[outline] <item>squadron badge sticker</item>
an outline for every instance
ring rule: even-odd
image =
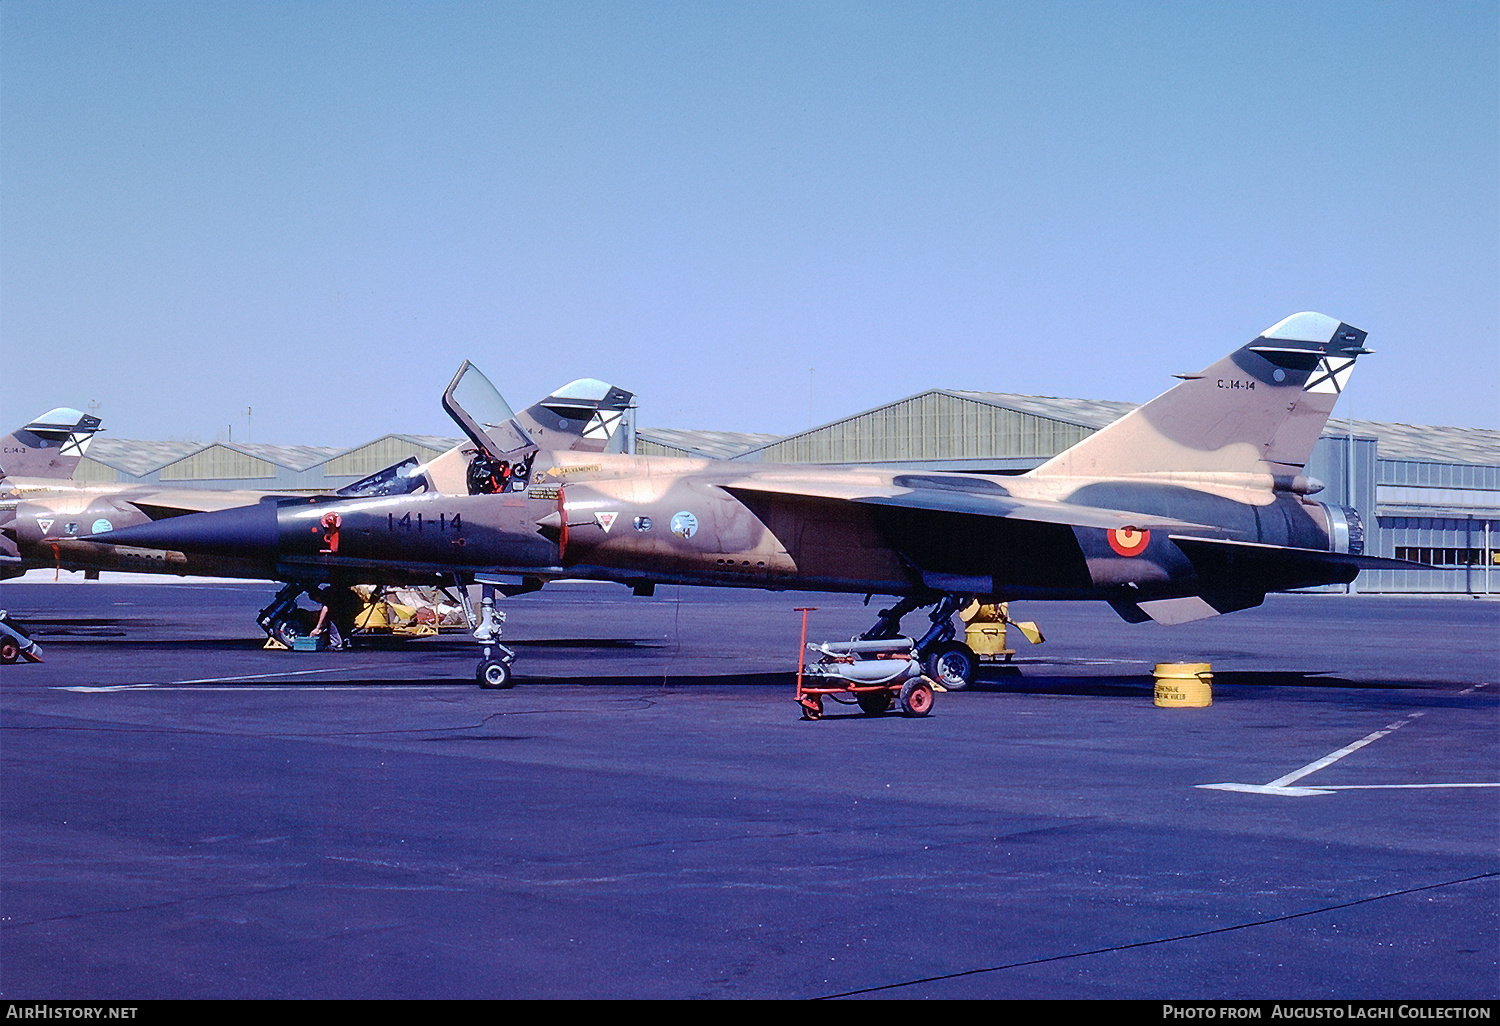
[[[694,536],[698,529],[698,522],[696,516],[691,511],[680,511],[673,516],[670,522],[670,528],[672,533],[684,539],[688,539]]]

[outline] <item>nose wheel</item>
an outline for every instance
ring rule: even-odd
[[[489,689],[508,689],[515,684],[511,664],[515,655],[503,646],[497,645],[484,646],[483,655],[476,669],[476,678],[481,687]]]
[[[464,605],[465,613],[473,627],[473,635],[481,650],[481,657],[476,669],[476,680],[483,689],[508,689],[515,685],[512,667],[516,654],[498,641],[506,613],[496,608],[495,599],[498,588],[494,583],[482,581],[480,614],[476,617],[469,603],[467,591],[460,586],[459,591]]]

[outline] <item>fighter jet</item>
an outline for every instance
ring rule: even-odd
[[[92,578],[102,569],[185,574],[222,570],[228,576],[238,576],[243,568],[238,562],[223,567],[188,558],[184,553],[83,541],[84,536],[193,512],[229,508],[257,501],[264,493],[249,491],[212,490],[98,483],[76,483],[70,478],[101,427],[100,419],[71,408],[57,408],[0,439],[0,580],[17,576],[39,566],[83,571]]]
[[[976,658],[956,637],[953,614],[970,600],[1103,600],[1129,622],[1179,623],[1256,606],[1268,592],[1351,582],[1362,567],[1413,565],[1363,555],[1363,529],[1355,510],[1313,500],[1323,484],[1304,475],[1305,464],[1364,346],[1367,333],[1323,314],[1303,312],[1279,321],[1247,344],[1028,473],[1017,476],[773,465],[545,449],[477,369],[465,362],[443,395],[443,405],[473,443],[462,488],[445,481],[422,495],[298,499],[178,518],[113,532],[115,541],[258,561],[261,574],[310,583],[344,580],[477,581],[485,588],[485,614],[475,635],[485,652],[476,673],[485,687],[510,686],[512,653],[498,645],[494,596],[524,593],[560,577],[616,581],[648,595],[657,583],[895,596],[864,639],[895,638],[905,614],[932,605],[931,626],[915,645],[931,677],[953,691],[973,682]]]
[[[264,578],[260,562],[237,556],[119,544],[90,536],[196,512],[234,508],[268,499],[287,500],[296,496],[283,493],[141,484],[77,483],[70,478],[102,425],[98,417],[59,407],[0,439],[0,580],[40,567],[79,570],[94,578],[101,569],[185,575]],[[622,452],[632,444],[634,394],[592,379],[580,379],[563,386],[517,416],[528,432],[550,448],[579,452]],[[469,444],[461,443],[423,465],[413,456],[339,490],[339,496],[376,496],[419,493],[438,488],[467,489],[466,474],[480,472]]]
[[[59,407],[0,439],[0,580],[18,576],[33,568],[80,570],[93,579],[103,570],[254,579],[288,580],[266,570],[263,561],[237,553],[124,544],[111,532],[204,511],[232,509],[265,501],[290,501],[296,496],[245,490],[207,489],[141,484],[77,483],[70,478],[101,427],[100,419],[73,409]],[[527,432],[553,449],[583,453],[619,453],[632,445],[634,395],[591,378],[570,382],[516,416]],[[337,491],[339,497],[411,495],[439,489],[463,491],[471,486],[467,477],[485,472],[472,447],[465,441],[423,465],[413,456]],[[295,605],[310,583],[297,578],[257,618],[268,635],[287,645],[307,628]],[[350,580],[341,575],[340,584],[384,583],[377,580]],[[359,603],[337,602],[339,609],[357,610]],[[352,623],[338,625],[347,638]]]

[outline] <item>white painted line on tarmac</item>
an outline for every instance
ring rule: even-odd
[[[224,683],[283,677],[291,677],[341,672],[347,672],[351,667],[340,667],[308,670],[196,679],[167,682],[104,686],[69,686],[58,689],[72,692],[87,693],[103,693],[171,687],[181,687],[194,685]]]
[[[1425,783],[1423,784],[1387,784],[1365,785],[1320,785],[1322,789],[1330,791],[1339,790],[1411,789],[1444,788],[1500,788],[1500,783]]]
[[[54,688],[54,690],[61,690],[78,693],[104,693],[155,688],[161,686],[157,684],[134,684],[132,685],[102,686],[70,686]]]
[[[214,683],[223,683],[241,680],[252,680],[279,677],[289,677],[342,672],[348,671],[351,667],[339,667],[297,671],[287,671],[247,675],[194,679],[168,682],[172,685],[184,685]]]
[[[1500,787],[1500,783],[1402,784],[1368,785],[1318,785],[1298,787],[1292,785],[1303,778],[1328,766],[1425,715],[1425,710],[1415,712],[1372,733],[1351,744],[1266,784],[1222,783],[1195,785],[1199,788],[1290,797],[1300,797],[1331,794],[1345,790],[1459,788],[1474,787]]]
[[[393,685],[260,685],[236,686],[175,686],[164,684],[135,685],[114,687],[75,687],[58,689],[76,692],[99,693],[169,688],[175,691],[216,692],[231,692],[240,693],[260,691],[285,691],[302,693],[324,691],[350,691],[369,692],[385,690],[407,692],[422,689],[468,690],[469,684],[422,684],[413,682],[409,684]]]
[[[1260,785],[1237,783],[1218,783],[1214,784],[1194,785],[1198,788],[1295,797],[1328,794],[1335,793],[1331,790],[1311,788],[1277,787],[1269,785]]]
[[[1367,745],[1395,731],[1423,714],[1419,711],[1380,730],[1373,732],[1365,737],[1301,768],[1275,780],[1265,786],[1274,788],[1286,786],[1305,776],[1324,768]]]

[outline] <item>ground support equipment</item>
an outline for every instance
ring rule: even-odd
[[[806,644],[805,648],[820,654],[818,661],[808,664],[799,660],[796,699],[801,707],[803,719],[816,720],[823,715],[825,697],[847,704],[857,704],[865,715],[881,715],[895,706],[906,716],[926,716],[932,709],[934,690],[932,684],[924,675],[911,638],[888,639]]]
[[[11,664],[24,660],[31,662],[41,662],[41,648],[30,638],[29,634],[21,624],[9,619],[6,611],[0,609],[0,663]]]
[[[1040,644],[1045,640],[1036,623],[1031,621],[1014,621],[1009,618],[1007,603],[981,603],[975,600],[959,612],[959,617],[967,624],[965,642],[977,661],[981,663],[996,662],[1011,662],[1016,653],[1015,649],[1007,647],[1008,628],[1015,628],[1030,644]]]
[[[462,600],[447,588],[427,587],[401,587],[382,585],[355,585],[352,590],[362,604],[352,621],[352,632],[355,637],[384,637],[407,638],[434,636],[444,630],[472,631],[474,624],[466,621]]]

